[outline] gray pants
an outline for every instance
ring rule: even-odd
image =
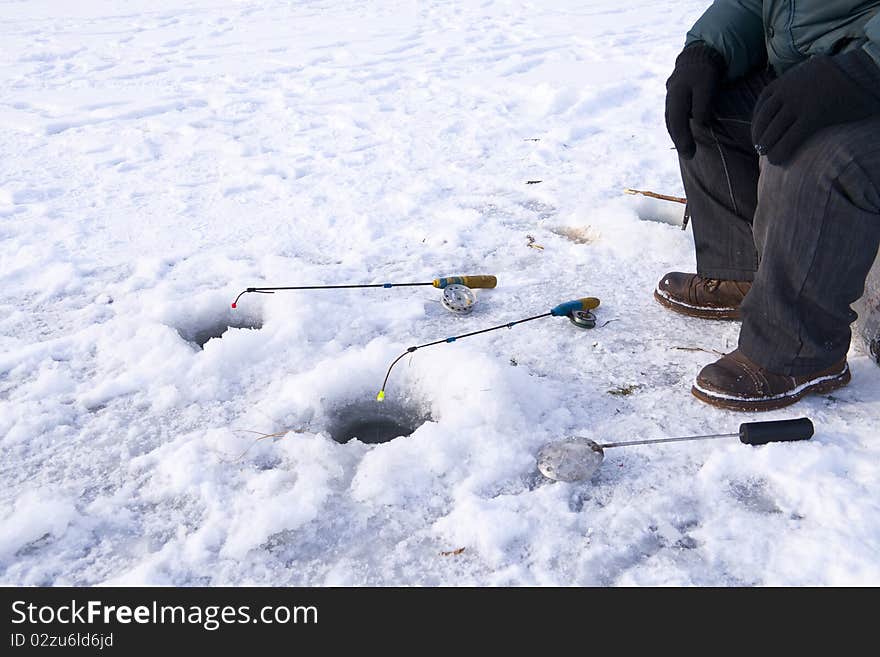
[[[751,118],[758,95],[771,78],[763,72],[734,82],[719,95],[714,120],[707,126],[692,125],[698,149],[694,158],[680,162],[695,239],[698,274],[711,278],[754,281],[742,307],[743,322],[738,346],[752,360],[774,373],[796,376],[810,374],[828,368],[846,356],[851,338],[850,324],[857,318],[850,306],[862,295],[866,277],[880,246],[880,118],[830,127],[812,136],[785,166],[776,166],[756,156],[751,137]]]

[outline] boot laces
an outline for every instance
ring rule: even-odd
[[[704,286],[708,292],[712,293],[716,292],[722,281],[718,279],[714,279],[710,278],[711,279],[705,279]]]

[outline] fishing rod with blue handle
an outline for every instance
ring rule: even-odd
[[[592,313],[600,304],[600,299],[593,297],[588,297],[570,301],[557,305],[548,312],[489,328],[410,347],[393,361],[389,367],[381,388],[377,395],[376,400],[381,403],[385,398],[385,390],[392,370],[397,363],[407,355],[424,348],[437,345],[452,343],[462,339],[506,328],[510,329],[517,325],[548,317],[568,317],[572,323],[581,328],[593,328],[595,324],[595,317]]]

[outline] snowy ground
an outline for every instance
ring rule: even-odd
[[[608,441],[733,430],[748,417],[711,409],[688,394],[695,372],[736,343],[737,326],[684,319],[665,311],[650,298],[656,279],[667,270],[693,267],[691,235],[674,226],[681,208],[620,195],[625,186],[681,193],[676,159],[662,124],[663,86],[686,30],[708,3],[704,1],[384,1],[84,0],[75,3],[1,0],[0,22],[0,581],[9,584],[880,584],[880,369],[854,351],[852,386],[769,417],[811,416],[819,431],[812,443],[749,448],[734,441],[614,450],[592,482],[554,485],[536,475],[533,456],[543,443],[577,433]],[[411,436],[378,446],[334,443],[326,433],[344,406],[373,400],[388,362],[407,346],[544,312],[557,303],[587,294],[602,297],[601,328],[583,333],[563,319],[549,319],[419,352],[399,365],[388,386],[388,401],[430,419]],[[229,301],[250,285],[414,281],[461,273],[495,273],[501,282],[466,319],[446,314],[432,288],[250,295],[232,312]],[[298,432],[259,441],[241,430]],[[237,325],[199,349],[196,336]]]

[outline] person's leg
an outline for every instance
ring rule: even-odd
[[[844,359],[850,344],[850,325],[856,318],[851,306],[863,294],[865,279],[877,254],[880,232],[880,118],[828,128],[809,140],[788,166],[776,166],[763,162],[759,191],[759,202],[754,224],[761,263],[751,291],[742,306],[743,322],[739,347],[751,359],[771,372],[800,377],[821,371]]]
[[[751,227],[756,207],[760,164],[751,139],[751,119],[758,96],[772,78],[768,73],[759,72],[729,84],[717,95],[713,110],[713,118],[707,126],[691,122],[696,148],[693,159],[680,158],[681,173],[688,200],[687,212],[691,219],[696,250],[697,273],[670,272],[663,276],[655,289],[654,296],[659,303],[681,314],[708,319],[739,319],[741,304],[749,290],[757,265],[757,254]]]
[[[713,120],[706,126],[691,122],[697,149],[692,160],[679,159],[694,235],[698,274],[704,278],[740,281],[751,281],[757,268],[757,255],[752,230],[752,223],[757,205],[757,192],[759,177],[759,163],[751,135],[751,119],[758,96],[771,79],[769,74],[761,72],[736,81],[724,88],[717,96]]]
[[[806,394],[829,391],[846,384],[851,376],[845,359],[850,343],[850,323],[856,318],[850,306],[862,295],[866,277],[880,246],[880,143],[876,139],[880,125],[879,118],[831,127],[812,137],[786,166],[775,166],[763,161],[754,229],[761,261],[753,285],[741,307],[743,320],[738,349],[700,371],[692,392],[703,401],[734,410],[768,410],[792,404]]]

